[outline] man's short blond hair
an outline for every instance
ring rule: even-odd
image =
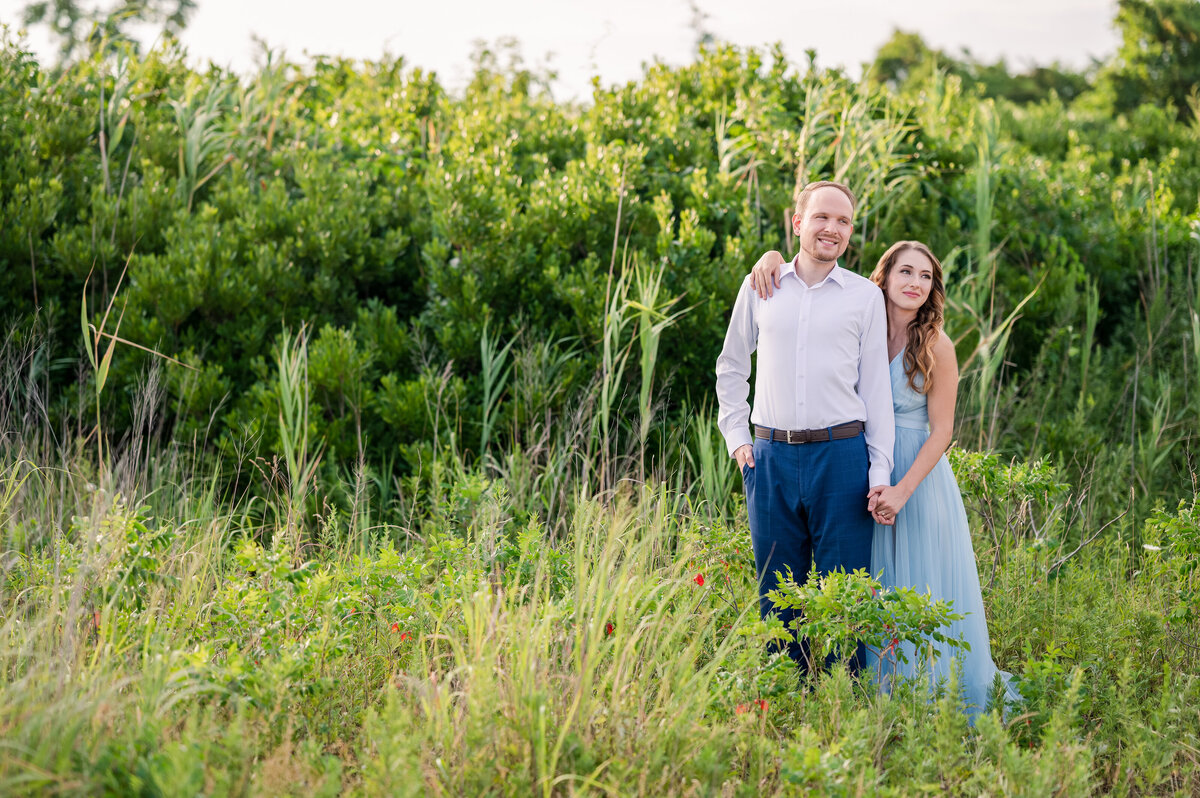
[[[796,198],[795,213],[802,216],[809,199],[814,192],[821,188],[832,187],[841,191],[849,200],[853,211],[857,204],[857,197],[846,185],[833,181],[823,180],[808,183],[797,193]]]

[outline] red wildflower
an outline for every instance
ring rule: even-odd
[[[697,573],[693,580],[698,586],[703,586],[705,582],[704,574],[700,573]]]
[[[613,634],[615,628],[612,622],[606,622],[605,627],[605,633],[607,637]]]
[[[405,642],[412,639],[411,633],[405,632],[401,634],[400,640]]]
[[[737,715],[743,714],[749,711],[751,705],[744,703],[735,706],[734,710]]]
[[[758,699],[754,702],[760,710],[765,713],[768,709],[768,701],[765,699]]]
[[[393,623],[390,627],[390,631],[394,633],[399,632],[400,628],[398,623]]]

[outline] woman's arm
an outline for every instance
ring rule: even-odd
[[[879,494],[874,510],[877,517],[882,513],[889,513],[893,518],[911,496],[915,489],[934,467],[950,444],[953,434],[958,375],[956,356],[953,343],[943,330],[933,348],[934,362],[929,390],[926,394],[930,427],[929,437],[919,451],[912,465],[896,485],[885,489]]]
[[[765,299],[773,295],[774,289],[779,287],[779,277],[785,258],[777,251],[772,250],[765,253],[756,263],[751,272],[751,284],[760,298]]]

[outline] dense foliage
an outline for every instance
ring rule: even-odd
[[[1121,50],[1083,73],[1052,66],[1025,71],[948,56],[899,31],[862,80],[767,53],[710,43],[685,67],[652,66],[626,86],[596,86],[589,103],[563,104],[512,53],[480,51],[472,83],[459,95],[405,61],[287,63],[266,52],[255,76],[192,70],[172,43],[143,55],[119,40],[58,68],[43,67],[6,34],[0,53],[0,466],[0,792],[87,794],[263,793],[490,794],[1189,794],[1200,790],[1200,539],[1192,446],[1200,430],[1200,134],[1196,98],[1198,4],[1184,0],[1120,0]],[[826,176],[848,181],[862,197],[847,266],[865,272],[895,238],[926,240],[947,267],[948,320],[962,370],[954,466],[968,503],[997,663],[1016,674],[1024,702],[983,715],[972,730],[946,684],[931,702],[920,684],[884,696],[838,669],[804,685],[763,647],[780,630],[754,616],[754,576],[737,477],[713,424],[712,371],[737,285],[762,250],[791,248],[786,220],[796,186]],[[926,633],[951,611],[911,593],[876,594],[861,574],[795,589],[815,638],[829,645]]]
[[[785,219],[795,185],[820,176],[844,178],[864,197],[848,265],[864,272],[895,238],[926,240],[949,266],[950,325],[966,373],[959,408],[962,441],[1026,457],[1050,454],[1082,483],[1103,472],[1093,496],[1110,515],[1129,503],[1119,473],[1135,473],[1138,516],[1181,495],[1196,427],[1199,340],[1194,333],[1200,150],[1196,125],[1175,100],[1142,90],[1142,106],[1123,100],[1140,75],[1160,87],[1164,70],[1188,82],[1199,51],[1182,47],[1179,31],[1199,31],[1194,2],[1121,4],[1126,43],[1112,62],[1083,75],[1057,70],[1039,97],[1025,82],[992,80],[1004,67],[953,61],[927,47],[884,48],[872,76],[859,84],[829,69],[797,69],[781,56],[715,45],[681,68],[652,65],[638,82],[597,89],[584,107],[556,103],[539,76],[484,50],[463,96],[449,96],[434,76],[399,60],[370,64],[323,60],[303,68],[265,56],[260,72],[248,81],[220,71],[192,72],[169,45],[140,58],[118,48],[51,73],[8,40],[0,60],[1,314],[14,321],[35,315],[56,333],[53,350],[38,365],[57,388],[49,419],[66,438],[90,431],[70,422],[96,414],[73,393],[74,317],[82,295],[95,322],[111,300],[119,337],[178,359],[195,370],[163,363],[168,426],[181,441],[199,436],[229,451],[276,452],[270,365],[283,331],[307,325],[312,357],[311,436],[322,443],[329,472],[362,460],[383,479],[419,472],[439,438],[475,456],[522,441],[532,420],[598,399],[596,377],[634,346],[631,363],[608,393],[612,446],[646,446],[652,466],[667,470],[679,461],[667,431],[711,397],[712,371],[736,285],[760,252],[789,246]],[[134,425],[132,390],[156,358],[125,346],[113,360],[105,401],[114,435]],[[645,330],[655,335],[650,375],[635,367]],[[559,363],[552,377],[520,368],[539,358]],[[503,354],[516,371],[487,374],[488,356]],[[453,425],[431,411],[434,394],[453,406]],[[1069,104],[1057,90],[1074,81]]]

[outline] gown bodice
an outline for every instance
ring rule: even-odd
[[[909,386],[904,370],[904,348],[891,361],[889,365],[896,428],[928,431],[929,418],[926,395],[915,390]],[[917,385],[923,385],[923,378],[919,373],[914,379]]]

